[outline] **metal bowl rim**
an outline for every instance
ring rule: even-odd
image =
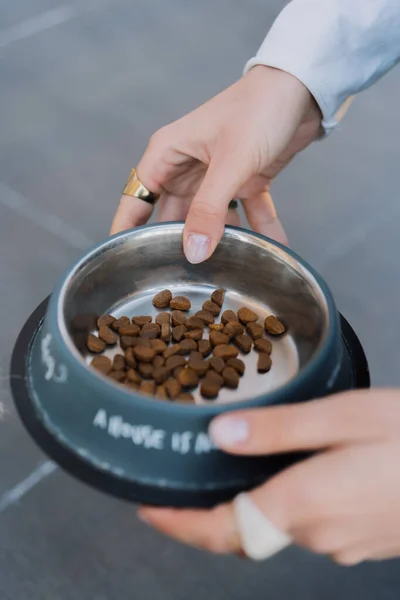
[[[279,249],[296,261],[314,279],[321,291],[327,305],[328,323],[324,337],[314,355],[303,369],[294,377],[285,384],[269,393],[256,396],[250,399],[230,404],[212,405],[188,405],[181,403],[172,403],[154,398],[149,398],[123,388],[110,381],[105,377],[89,369],[76,353],[71,351],[64,338],[64,333],[60,329],[60,314],[63,304],[63,296],[69,280],[79,267],[86,263],[104,247],[117,240],[122,241],[124,237],[128,237],[134,232],[160,228],[168,226],[179,226],[183,228],[184,222],[180,221],[173,222],[149,224],[122,232],[116,234],[94,245],[69,268],[64,272],[51,296],[47,314],[50,318],[51,330],[53,336],[57,333],[61,345],[65,347],[69,357],[82,377],[86,379],[88,384],[95,388],[99,386],[104,390],[104,385],[109,386],[110,396],[113,391],[113,402],[118,400],[129,405],[135,403],[140,406],[168,412],[194,411],[199,416],[210,417],[232,409],[237,410],[256,407],[265,405],[265,398],[269,400],[268,405],[284,403],[286,398],[295,398],[301,391],[304,385],[318,368],[329,357],[329,353],[340,330],[338,313],[331,292],[322,277],[304,260],[291,249],[270,238],[240,227],[227,226],[226,230],[237,231],[247,236],[259,239]]]

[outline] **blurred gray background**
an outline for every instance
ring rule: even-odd
[[[93,242],[105,238],[123,184],[131,167],[136,164],[152,132],[211,97],[238,77],[246,60],[253,54],[284,3],[277,0],[71,0],[0,0],[0,274],[2,319],[0,393],[0,600],[129,600],[201,600],[243,600],[249,598],[326,600],[337,599],[385,600],[399,598],[400,570],[396,561],[344,569],[293,548],[261,566],[205,555],[166,540],[137,521],[133,507],[86,488],[52,466],[27,436],[19,422],[9,394],[7,378],[10,349],[26,317],[52,289],[61,272]],[[396,323],[400,285],[398,260],[400,207],[398,187],[400,69],[357,99],[339,132],[308,150],[285,171],[273,187],[275,201],[294,248],[320,270],[330,284],[340,308],[358,332],[369,356],[374,384],[400,385],[400,329]]]

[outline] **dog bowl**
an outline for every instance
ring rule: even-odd
[[[146,504],[201,507],[214,505],[258,484],[303,456],[299,454],[258,457],[234,457],[220,451],[212,443],[207,433],[210,420],[223,411],[305,401],[343,390],[369,386],[368,364],[358,339],[344,318],[339,315],[330,292],[323,280],[300,258],[288,249],[269,239],[241,229],[228,227],[213,257],[201,265],[191,265],[185,259],[182,248],[182,222],[147,226],[113,236],[89,251],[62,278],[52,295],[37,308],[23,328],[14,349],[11,367],[11,386],[19,414],[29,432],[47,454],[69,472],[87,483],[114,495]],[[255,352],[246,357],[246,373],[236,391],[224,390],[216,402],[206,402],[197,396],[193,405],[149,398],[118,384],[89,367],[85,338],[94,329],[97,316],[111,312],[114,316],[157,315],[151,299],[160,290],[168,288],[174,293],[190,296],[194,313],[218,286],[226,289],[224,309],[238,310],[243,304],[256,311],[261,318],[273,312],[286,324],[289,333],[274,342],[272,370],[260,376],[255,367]]]

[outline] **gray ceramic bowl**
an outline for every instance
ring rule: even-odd
[[[209,421],[220,412],[240,408],[304,401],[340,390],[369,386],[368,367],[361,347],[353,331],[337,311],[331,293],[321,278],[298,256],[273,241],[240,229],[228,228],[214,256],[204,264],[193,266],[186,261],[182,249],[182,223],[171,223],[143,227],[109,238],[88,252],[64,275],[50,298],[35,311],[22,330],[13,354],[11,385],[21,418],[39,445],[64,468],[86,482],[115,495],[150,504],[184,506],[207,506],[232,497],[240,491],[256,485],[300,457],[296,455],[244,458],[229,456],[214,448],[207,434]],[[204,402],[198,397],[194,406],[152,399],[126,389],[89,368],[85,340],[99,315],[110,312],[116,315],[157,314],[151,303],[152,295],[166,287],[191,298],[195,311],[217,286],[227,289],[224,309],[237,309],[244,305],[251,307],[262,317],[274,312],[288,326],[288,334],[274,344],[272,371],[266,375],[257,375],[254,355],[249,355],[245,378],[236,392],[225,391],[217,402]]]

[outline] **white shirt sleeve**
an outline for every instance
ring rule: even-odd
[[[265,65],[277,68],[294,75],[310,90],[321,110],[326,130],[333,129],[337,123],[337,113],[351,96],[369,87],[400,60],[400,0],[292,0],[282,11],[273,25],[255,57],[249,60],[245,68],[245,72],[257,65]]]

